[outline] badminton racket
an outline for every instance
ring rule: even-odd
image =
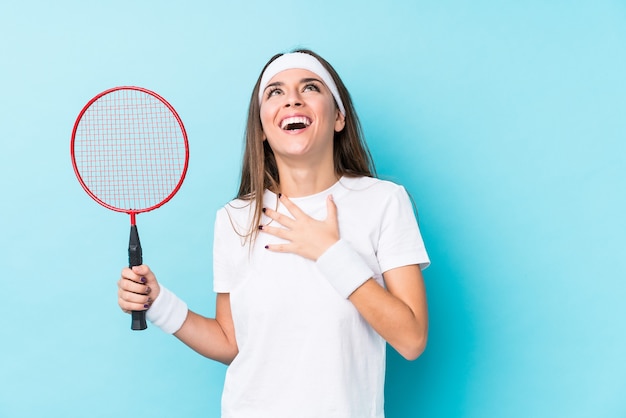
[[[154,92],[140,87],[125,86],[112,88],[97,95],[86,104],[79,114],[73,128],[71,140],[71,155],[74,171],[81,185],[88,195],[105,208],[130,215],[130,232],[128,252],[130,267],[143,264],[142,249],[136,224],[136,215],[156,209],[170,200],[181,187],[187,170],[189,154],[187,135],[181,119],[173,107],[163,98]],[[147,328],[145,311],[132,311],[131,330],[142,330]]]

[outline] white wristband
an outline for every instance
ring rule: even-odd
[[[343,240],[339,240],[324,252],[318,259],[316,263],[320,271],[343,298],[347,298],[359,287],[366,281],[374,276],[373,272],[358,253],[351,247],[349,243]]]
[[[187,316],[188,310],[186,303],[179,298],[173,293],[166,288],[160,285],[160,293],[152,305],[148,310],[145,317],[153,324],[168,334],[172,334],[178,331],[182,326]]]

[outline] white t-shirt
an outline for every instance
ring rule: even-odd
[[[278,238],[260,232],[251,249],[241,236],[247,232],[252,214],[250,201],[234,200],[218,211],[215,226],[214,259],[214,290],[218,293],[230,293],[230,301],[239,353],[227,370],[222,400],[222,418],[384,418],[385,341],[369,326],[349,300],[341,297],[318,270],[314,262],[294,254],[270,252],[264,248],[265,244],[280,242]],[[390,182],[367,177],[353,178],[344,177],[327,190],[313,196],[290,199],[310,216],[320,220],[326,218],[326,196],[332,194],[338,209],[340,236],[356,250],[375,273],[374,278],[383,285],[382,273],[393,268],[417,263],[424,269],[429,262],[408,195],[403,187]],[[264,207],[276,208],[277,196],[267,190],[264,195]],[[278,212],[289,214],[281,204]],[[270,220],[264,216],[263,224]]]

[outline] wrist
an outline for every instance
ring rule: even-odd
[[[356,289],[373,276],[373,272],[363,259],[351,246],[348,242],[340,239],[323,253],[318,259],[316,263],[319,270],[323,275],[343,298],[347,299]]]
[[[178,331],[182,326],[187,316],[188,310],[186,303],[179,298],[165,287],[160,284],[160,290],[158,295],[151,306],[146,313],[146,318],[153,324],[168,334],[172,334]]]

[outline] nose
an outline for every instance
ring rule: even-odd
[[[285,107],[297,107],[302,106],[302,101],[298,91],[296,90],[291,90],[286,96]]]

